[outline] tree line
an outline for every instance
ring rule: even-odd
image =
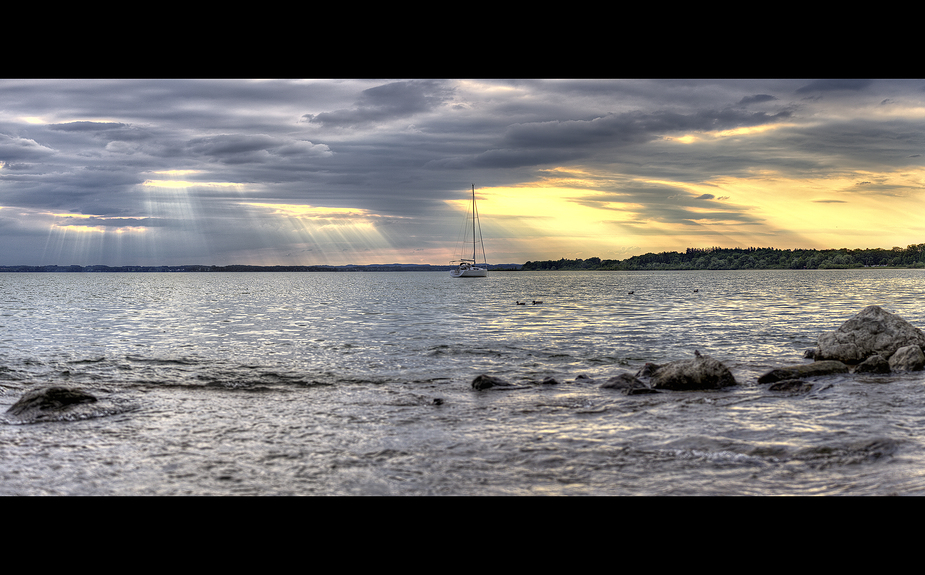
[[[836,249],[820,250],[812,249],[742,248],[688,248],[684,253],[676,252],[649,253],[622,260],[613,260],[594,257],[588,259],[529,261],[524,264],[523,270],[717,270],[734,269],[839,269],[872,267],[925,268],[925,243],[900,248]]]

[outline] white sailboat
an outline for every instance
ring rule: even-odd
[[[472,258],[462,258],[449,262],[459,264],[457,268],[451,271],[451,277],[458,278],[483,277],[487,277],[488,273],[487,259],[485,255],[475,198],[474,187],[474,183],[472,186],[472,207],[471,211],[472,221]],[[482,246],[483,263],[477,265],[476,254],[476,233],[478,233],[478,243]]]

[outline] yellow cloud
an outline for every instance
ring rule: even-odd
[[[701,132],[672,137],[665,137],[665,140],[675,142],[686,144],[691,144],[708,140],[712,140],[736,136],[748,136],[763,133],[785,127],[793,126],[795,124],[781,123],[767,124],[757,126],[742,127],[726,130]]]

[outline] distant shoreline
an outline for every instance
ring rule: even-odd
[[[0,272],[39,273],[138,273],[157,272],[161,273],[210,272],[342,272],[448,271],[458,267],[452,265],[402,264],[371,264],[367,265],[319,266],[263,266],[241,265],[216,266],[196,265],[164,266],[109,266],[101,265],[81,266],[77,265],[65,266],[50,265],[46,266],[0,266]],[[489,266],[490,271],[515,271],[520,268],[521,264],[499,264]]]
[[[887,268],[899,269],[925,268],[925,243],[889,249],[876,248],[866,249],[795,250],[771,248],[688,248],[686,252],[672,252],[650,253],[621,260],[606,260],[596,257],[586,259],[529,261],[524,264],[488,264],[489,271],[645,271],[668,270],[829,269]],[[161,266],[116,266],[96,265],[0,266],[0,272],[68,272],[89,273],[112,272],[308,272],[447,271],[457,268],[453,265],[396,264],[289,266],[278,265],[272,266],[238,265],[217,266],[197,265]]]

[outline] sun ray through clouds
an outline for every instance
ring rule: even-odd
[[[242,207],[255,210],[255,217],[269,221],[276,239],[273,257],[295,265],[327,264],[345,258],[351,261],[342,263],[384,263],[397,256],[389,240],[381,233],[377,224],[389,219],[365,209],[319,206],[304,204],[241,202]]]

